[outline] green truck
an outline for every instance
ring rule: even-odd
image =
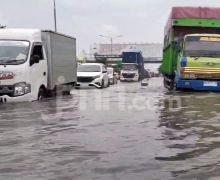
[[[164,77],[164,86],[170,90],[177,89],[184,89],[214,91],[220,91],[220,8],[185,7],[174,7],[169,18],[165,28],[163,55],[163,61],[160,70]]]

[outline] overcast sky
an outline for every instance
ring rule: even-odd
[[[78,53],[83,49],[88,50],[91,45],[102,42],[109,42],[109,41],[98,36],[99,34],[111,36],[123,35],[123,37],[117,39],[113,42],[161,42],[163,41],[163,29],[172,6],[199,6],[220,7],[220,0],[56,0],[57,4],[57,17],[58,31],[73,36],[77,38]],[[6,25],[11,28],[31,28],[52,29],[54,28],[53,17],[53,0],[0,0],[0,24]]]

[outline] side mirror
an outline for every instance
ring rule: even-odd
[[[103,70],[102,73],[107,73],[107,70]]]
[[[179,43],[175,41],[172,43],[173,48],[178,52],[182,51],[181,50],[181,47]]]
[[[33,55],[31,58],[31,64],[39,63],[40,59],[40,56],[38,55]]]
[[[178,52],[180,52],[182,48],[182,39],[178,39],[173,41],[172,42],[172,47]]]

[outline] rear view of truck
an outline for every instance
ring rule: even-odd
[[[177,88],[178,89],[209,90],[214,91],[220,91],[220,28],[220,8],[182,7],[174,7],[168,20],[165,30],[164,40],[163,59],[161,70],[164,76],[164,86],[169,89]]]
[[[51,92],[58,89],[59,87],[64,92],[69,93],[73,85],[76,84],[77,80],[77,71],[76,50],[76,39],[72,37],[50,31],[42,31],[42,38],[47,56],[48,62],[48,78],[47,91]]]

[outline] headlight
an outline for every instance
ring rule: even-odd
[[[14,89],[14,96],[21,96],[27,94],[31,92],[31,85],[24,82],[20,83],[15,84]]]
[[[189,74],[182,74],[181,77],[185,79],[188,79],[189,78]]]
[[[196,75],[194,74],[182,74],[182,78],[187,79],[196,79]]]
[[[189,77],[190,75],[190,79],[196,79],[196,75],[194,74],[190,74]]]

